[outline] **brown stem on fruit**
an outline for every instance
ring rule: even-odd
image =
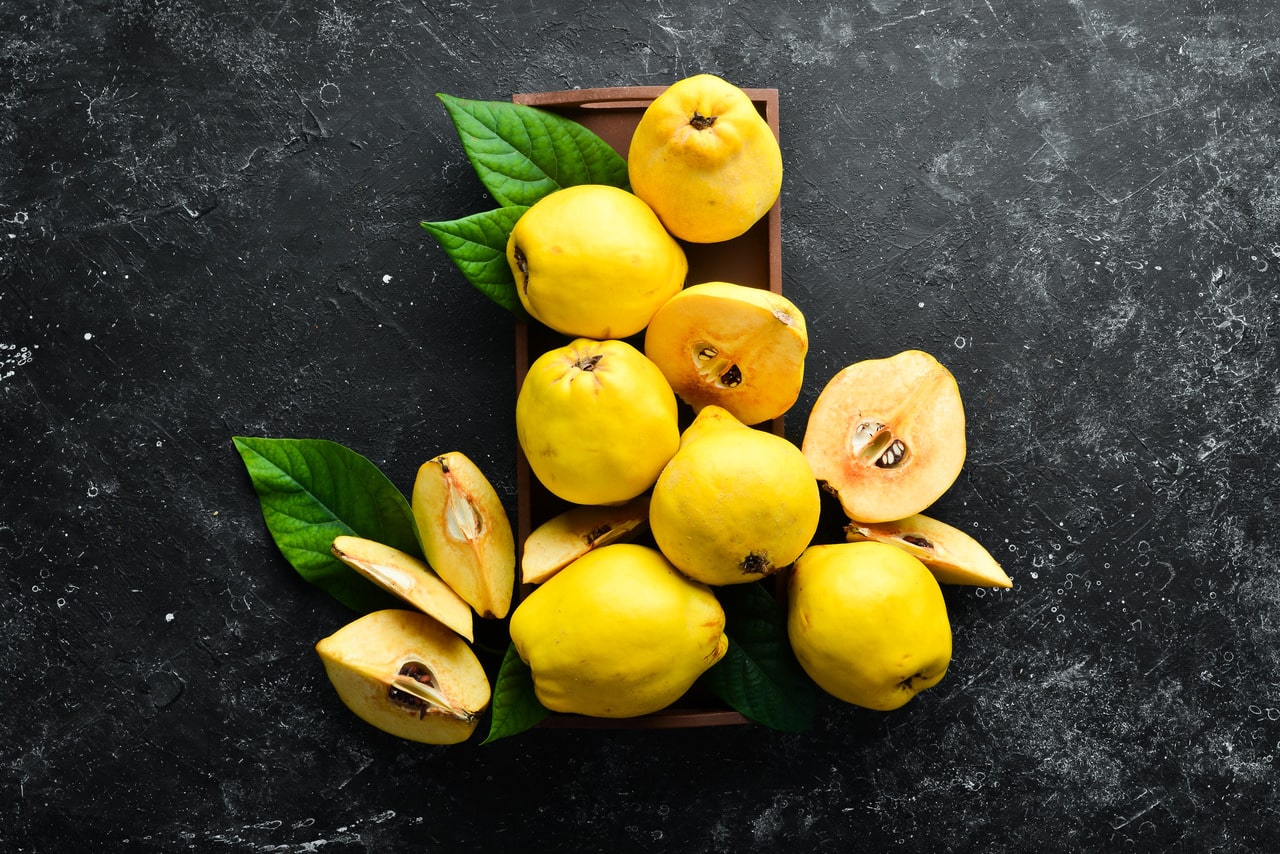
[[[747,555],[739,564],[740,568],[744,574],[751,575],[764,575],[769,573],[774,568],[772,562],[767,555],[755,552]]]
[[[517,267],[522,275],[522,290],[527,296],[529,287],[529,273],[527,257],[520,247],[516,246],[513,252],[514,257]]]
[[[603,354],[594,354],[580,359],[575,363],[575,367],[580,370],[588,372],[593,371],[599,362],[603,358]]]
[[[717,116],[704,116],[695,111],[689,124],[696,130],[701,131],[708,129],[713,126],[717,119]]]

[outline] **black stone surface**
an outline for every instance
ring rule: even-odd
[[[1280,726],[1279,484],[1280,18],[1271,4],[1244,0],[871,0],[847,4],[527,2],[0,1],[0,418],[0,833],[5,851],[653,851],[1275,851]],[[463,449],[515,507],[511,320],[467,285],[417,222],[475,213],[486,201],[434,92],[497,100],[524,91],[669,82],[703,70],[782,93],[784,289],[808,316],[812,342],[802,414],[827,377],[849,362],[914,347],[934,352],[956,374],[968,407],[970,452],[963,476],[932,511],[987,543],[1017,582],[1008,592],[947,588],[956,650],[948,678],[902,710],[884,715],[823,700],[814,731],[786,736],[754,726],[675,731],[537,730],[487,746],[421,747],[386,737],[346,713],[311,648],[352,615],[298,578],[270,541],[232,435],[328,437],[367,455],[405,490],[428,455]]]

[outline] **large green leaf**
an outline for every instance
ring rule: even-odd
[[[555,190],[574,185],[593,183],[629,188],[626,162],[608,143],[579,123],[548,111],[504,101],[468,100],[445,94],[438,94],[454,123],[466,154],[484,186],[500,206],[529,206]]]
[[[355,611],[363,613],[389,607],[403,607],[403,603],[337,559],[330,550],[333,541],[339,534],[365,537],[415,555],[422,555],[411,510],[404,496],[370,460],[335,442],[317,439],[280,439],[236,436],[232,438],[251,478],[267,527],[281,552],[303,578],[316,585]]]
[[[506,652],[495,683],[491,706],[491,721],[489,733],[481,744],[486,744],[501,738],[518,734],[535,726],[550,714],[536,697],[531,670],[511,644]]]
[[[719,697],[742,715],[772,729],[795,733],[813,726],[816,704],[816,689],[795,658],[787,636],[785,611],[777,600],[758,583],[717,587],[717,595],[726,613],[726,632],[730,640],[727,654],[703,676],[708,687]]]
[[[454,220],[437,222],[421,222],[422,227],[432,234],[472,285],[497,303],[520,317],[527,315],[516,292],[517,286],[506,257],[506,247],[509,236],[517,220],[529,208],[522,206],[508,206]]]

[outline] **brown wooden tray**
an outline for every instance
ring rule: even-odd
[[[782,293],[780,202],[776,202],[766,215],[743,235],[733,240],[710,244],[682,243],[690,263],[686,285],[710,281],[726,281]],[[631,136],[647,105],[667,88],[658,86],[589,89],[513,94],[512,102],[544,109],[577,121],[601,137],[626,158]],[[717,699],[697,687],[670,708],[645,716],[613,720],[554,713],[542,723],[546,727],[638,729],[699,727],[750,723],[742,714],[723,708]],[[517,555],[522,554],[524,542],[534,527],[570,506],[547,491],[534,477],[523,454],[517,444]],[[534,321],[516,324],[516,387],[517,393],[533,360],[542,353],[568,342],[568,338]],[[774,89],[744,89],[778,137],[778,91]],[[776,419],[768,425],[773,432],[783,436],[783,418]],[[517,600],[530,591],[523,587],[517,591]]]

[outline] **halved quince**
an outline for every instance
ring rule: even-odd
[[[479,468],[461,452],[450,452],[433,458],[420,467],[413,490],[412,508],[427,562],[446,583],[482,617],[502,619],[509,612],[515,578],[515,549],[512,528],[499,496]]]
[[[525,541],[521,565],[523,582],[527,584],[540,584],[571,563],[594,549],[616,542],[624,542],[639,534],[644,528],[648,517],[649,495],[643,494],[625,504],[616,506],[580,506],[564,511],[548,520],[533,530]]]
[[[718,405],[746,424],[759,424],[784,414],[795,402],[801,389],[808,346],[807,328],[803,315],[789,299],[768,290],[725,282],[709,282],[690,286],[670,299],[656,312],[645,333],[645,354],[660,367],[676,394],[697,412],[707,405]]]
[[[338,536],[332,543],[331,550],[334,555],[365,577],[457,632],[469,641],[474,639],[472,608],[423,561],[407,553],[369,539],[351,536]]]
[[[1013,582],[992,555],[976,540],[960,529],[922,514],[917,514],[901,520],[881,523],[850,522],[845,528],[847,542],[875,541],[893,545],[903,549],[921,561],[940,583],[1009,588]]]
[[[398,737],[431,744],[450,744],[465,741],[475,729],[480,715],[489,706],[491,691],[485,671],[469,645],[456,633],[422,612],[393,609],[368,613],[315,645],[327,675],[345,706],[367,723]]]
[[[917,514],[932,504],[952,485],[962,469],[966,454],[965,414],[958,386],[952,374],[931,355],[918,350],[908,350],[887,358],[866,360],[850,365],[834,375],[817,397],[806,427],[802,449],[820,483],[838,497],[849,519],[862,522],[888,522]]]

